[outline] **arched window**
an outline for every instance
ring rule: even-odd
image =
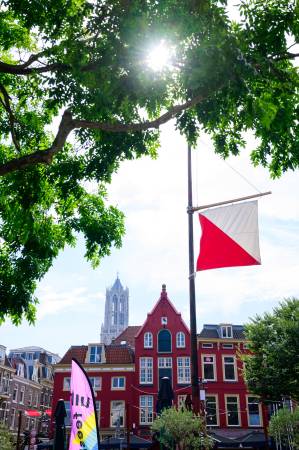
[[[146,332],[144,335],[144,348],[152,348],[153,346],[153,336],[151,332]]]
[[[171,333],[166,329],[161,329],[158,335],[158,352],[168,353],[171,352]]]
[[[182,332],[178,332],[176,335],[176,347],[179,348],[185,348],[185,334]]]

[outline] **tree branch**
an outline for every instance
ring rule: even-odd
[[[69,66],[65,64],[61,63],[53,63],[46,65],[42,67],[27,67],[28,64],[28,60],[26,63],[20,65],[16,65],[5,63],[4,62],[0,61],[0,73],[6,73],[16,75],[29,75],[35,73],[42,73],[56,70],[61,69],[65,69],[69,68]]]
[[[285,54],[278,56],[274,58],[273,57],[273,61],[277,61],[284,60],[294,59],[298,57],[299,55],[299,53],[295,53],[287,52]]]
[[[53,158],[63,147],[69,134],[72,130],[77,128],[94,129],[110,132],[135,132],[144,131],[150,129],[157,129],[162,125],[180,113],[189,108],[194,106],[204,100],[206,97],[199,95],[191,99],[180,105],[176,105],[156,119],[150,121],[146,121],[138,123],[124,124],[118,122],[114,123],[110,123],[96,122],[77,119],[73,119],[70,111],[66,110],[62,117],[57,134],[50,149],[35,152],[31,154],[22,156],[22,157],[13,159],[1,165],[0,166],[0,176],[37,164],[49,164],[52,162]]]
[[[16,120],[10,105],[10,98],[6,89],[5,86],[0,83],[0,92],[2,93],[3,97],[3,102],[1,98],[1,103],[5,109],[8,115],[10,124],[12,141],[13,141],[14,145],[18,152],[20,152],[21,151],[19,143],[17,138],[15,129],[14,125],[16,121]]]

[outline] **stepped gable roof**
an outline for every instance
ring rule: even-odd
[[[202,339],[219,339],[219,338],[227,340],[231,339],[244,340],[246,339],[243,325],[231,325],[232,327],[232,334],[233,334],[232,338],[222,338],[221,333],[221,323],[220,325],[212,324],[205,324],[204,323],[203,328],[199,334],[197,336]]]
[[[106,364],[130,364],[134,363],[134,353],[131,347],[125,344],[111,344],[105,347],[106,359]]]
[[[182,322],[188,331],[189,329],[189,328],[184,321],[181,316],[181,313],[179,313],[173,304],[168,297],[165,284],[162,284],[162,290],[159,298],[155,305],[150,313],[148,313],[147,317],[153,315],[159,304],[163,304],[168,306],[181,318]],[[143,325],[140,328],[136,336],[136,337],[139,336],[143,329],[146,323],[146,320]]]
[[[120,344],[125,341],[127,344],[133,348],[135,348],[135,337],[141,327],[142,326],[129,326],[124,330],[113,340],[113,344]]]
[[[88,346],[84,345],[80,346],[71,346],[67,351],[60,361],[59,364],[71,364],[72,360],[72,358],[75,358],[80,364],[84,364],[86,356],[88,350]]]

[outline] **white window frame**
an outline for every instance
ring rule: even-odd
[[[158,368],[172,368],[172,357],[158,357]]]
[[[191,363],[190,358],[189,356],[186,356],[182,357],[177,357],[177,384],[187,384],[191,382]]]
[[[140,357],[139,360],[139,380],[140,384],[153,384],[153,358],[151,357]]]
[[[13,390],[12,402],[17,403],[18,401],[18,394],[19,388],[18,384],[15,384]]]
[[[144,348],[153,348],[153,334],[150,332],[146,332],[144,335]]]
[[[119,416],[122,417],[122,423],[120,423],[120,428],[124,428],[125,424],[125,401],[121,400],[112,400],[110,403],[110,427],[115,428],[117,427],[117,423],[113,423],[114,412],[122,412],[122,416],[120,413]],[[121,407],[116,409],[116,407],[113,408],[113,403],[114,405],[117,403],[122,405],[119,406]]]
[[[21,386],[20,393],[20,398],[19,403],[23,405],[24,404],[25,396],[25,386]]]
[[[205,342],[203,343],[202,344],[202,348],[213,348],[214,346],[214,344],[209,342]]]
[[[214,354],[202,354],[202,376],[205,380],[210,381],[217,381],[217,374],[216,359],[216,355]],[[213,366],[213,372],[214,378],[207,378],[205,375],[205,373],[204,368],[205,364],[212,364]],[[204,359],[205,357],[212,358],[212,362],[205,362]]]
[[[32,406],[33,400],[33,391],[31,390],[29,390],[28,399],[28,406]]]
[[[124,376],[116,376],[111,378],[111,390],[125,390],[126,388],[126,377]],[[123,380],[123,386],[119,386],[120,382],[120,380]],[[114,381],[117,381],[117,386],[114,386]]]
[[[234,382],[238,381],[237,370],[236,358],[235,355],[222,355],[222,360],[223,376],[223,380],[229,382]],[[227,365],[233,365],[234,369],[234,379],[226,378],[225,367]],[[233,362],[226,363],[225,360],[225,358],[232,358],[233,360]]]
[[[225,399],[225,405],[226,423],[227,427],[237,427],[237,428],[241,427],[242,423],[241,425],[240,405],[240,402],[239,395],[235,394],[226,394],[224,395]],[[237,408],[238,420],[238,424],[229,424],[229,420],[228,413],[229,415],[228,408],[228,403],[227,401],[228,397],[235,397],[237,400]]]
[[[15,424],[16,412],[16,408],[11,408],[11,412],[10,419],[11,419],[10,428],[13,429],[15,428]]]
[[[223,349],[233,349],[234,347],[235,346],[231,343],[223,343],[222,346]]]
[[[220,325],[221,329],[221,337],[225,339],[232,339],[233,337],[233,332],[232,325],[228,324],[222,324],[224,325]]]
[[[64,377],[63,382],[63,391],[70,391],[71,381],[71,377]]]
[[[100,400],[96,400],[95,402],[97,414],[98,420],[98,425],[100,428],[101,416],[101,402]]]
[[[180,331],[176,333],[176,347],[179,348],[185,348],[186,346],[186,340],[185,333],[181,331]]]
[[[253,395],[246,395],[247,413],[248,428],[249,427],[261,427],[262,425],[262,414],[261,403],[259,402],[259,398]],[[259,424],[250,424],[250,418],[249,409],[249,405],[254,403],[258,404],[259,418]],[[253,398],[257,401],[255,402],[249,402],[249,398]]]
[[[100,364],[102,361],[102,356],[103,350],[101,345],[94,344],[89,346],[89,363],[94,364]],[[92,354],[91,350],[92,348],[96,348],[95,354],[93,355]],[[97,362],[97,357],[100,356],[100,360],[98,361]],[[96,360],[92,361],[91,358],[92,360],[92,355],[94,358]]]
[[[209,397],[213,397],[215,398],[216,412],[216,424],[210,424],[207,417],[207,420],[206,418],[207,426],[212,427],[218,427],[219,425],[219,407],[218,398],[218,394],[211,393],[207,393],[206,398],[206,405],[207,403],[207,398]],[[207,405],[206,407],[206,415],[207,413]]]
[[[102,384],[102,378],[98,376],[89,376],[89,379],[92,387],[94,391],[94,392],[99,391],[101,390]]]
[[[153,423],[154,415],[154,400],[152,395],[140,395],[139,400],[139,424],[142,425],[146,425],[151,424]]]

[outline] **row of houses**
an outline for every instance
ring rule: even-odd
[[[6,347],[0,345],[0,422],[4,424],[16,435],[19,425],[21,433],[27,430],[36,429],[40,435],[48,435],[50,426],[54,375],[53,365],[60,361],[59,356],[44,349],[39,347],[29,347],[13,349],[7,354]]]
[[[67,412],[66,425],[70,427],[70,392],[71,362],[74,357],[82,364],[90,379],[95,395],[101,439],[129,432],[147,439],[151,439],[150,427],[156,415],[156,408],[159,386],[163,377],[170,378],[174,394],[174,404],[179,407],[185,404],[187,394],[191,395],[190,331],[168,296],[163,284],[161,295],[142,326],[129,326],[109,345],[98,343],[70,347],[55,368],[53,399],[53,411],[58,400],[64,398]],[[242,442],[253,442],[252,446],[262,446],[265,441],[263,429],[267,422],[267,411],[258,398],[248,392],[243,376],[243,368],[242,355],[248,352],[243,326],[229,324],[211,325],[204,325],[197,338],[200,383],[205,395],[205,410],[207,427],[218,442],[237,440],[242,447]]]

